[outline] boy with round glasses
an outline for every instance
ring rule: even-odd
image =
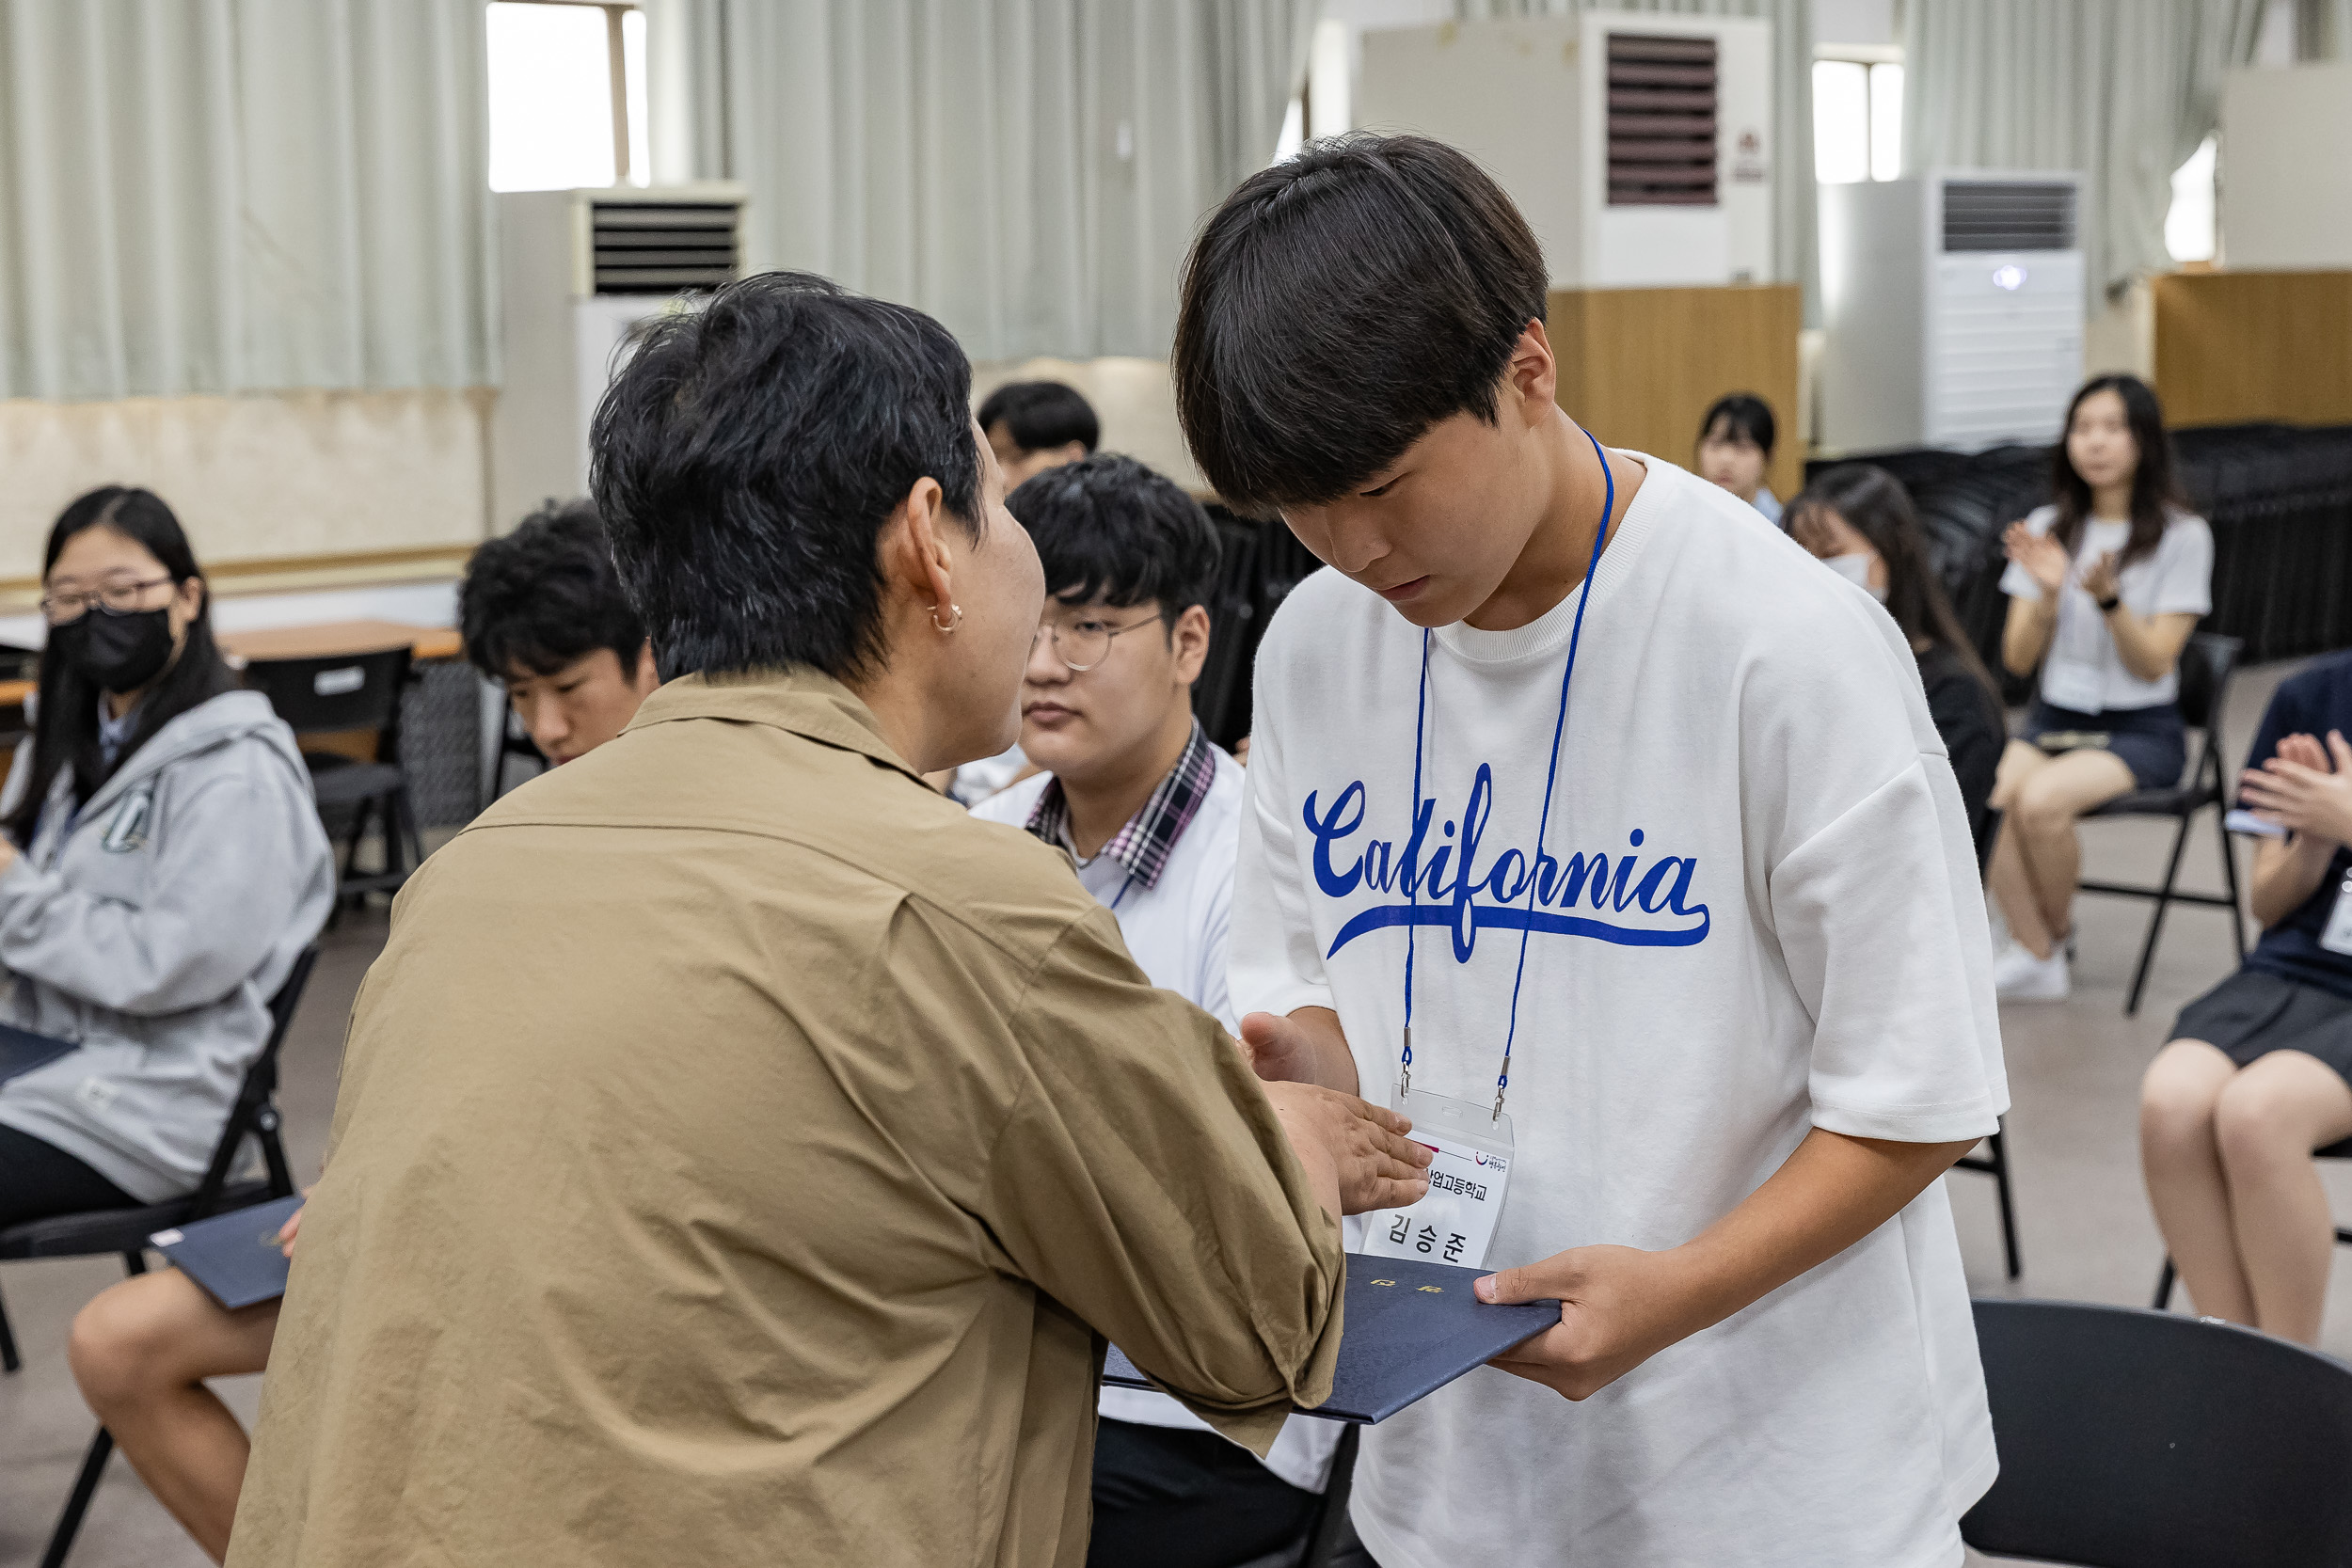
[[[1202,508],[1173,483],[1126,456],[1095,456],[1026,481],[1007,502],[1032,536],[1051,589],[1022,688],[1022,750],[1043,770],[976,806],[975,816],[1023,828],[1071,853],[1082,883],[1116,914],[1127,948],[1155,985],[1177,992],[1236,1029],[1224,974],[1244,778],[1241,767],[1209,740],[1191,713],[1191,690],[1208,649],[1211,623],[1203,601],[1215,580],[1219,541]],[[1095,1456],[1090,1563],[1125,1568],[1211,1568],[1257,1559],[1303,1537],[1314,1523],[1341,1427],[1330,1422],[1293,1417],[1263,1464],[1160,1393],[1105,1388]]]

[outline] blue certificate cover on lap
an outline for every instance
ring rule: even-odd
[[[277,1240],[278,1231],[305,1200],[298,1195],[192,1222],[182,1228],[158,1231],[149,1241],[226,1307],[233,1309],[283,1296],[291,1267]]]
[[[40,1069],[79,1048],[74,1042],[57,1039],[0,1023],[0,1083]]]
[[[1414,1260],[1348,1254],[1342,1338],[1331,1395],[1325,1404],[1298,1414],[1357,1423],[1377,1423],[1496,1356],[1559,1323],[1560,1306],[1556,1299],[1497,1307],[1477,1302],[1471,1285],[1487,1271]],[[1103,1382],[1134,1388],[1152,1386],[1115,1345],[1108,1351]]]

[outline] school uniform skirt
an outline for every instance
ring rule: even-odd
[[[2217,1047],[2241,1068],[2275,1050],[2296,1050],[2322,1061],[2352,1084],[2352,999],[2318,986],[2246,967],[2183,1008],[2169,1037],[2200,1039]]]
[[[2129,768],[2137,789],[2168,788],[2179,784],[2185,768],[2185,731],[2177,706],[2169,702],[2142,708],[2107,709],[2091,713],[2058,707],[2037,697],[2029,710],[2023,738],[2039,745],[2044,735],[2105,736],[2104,748]]]

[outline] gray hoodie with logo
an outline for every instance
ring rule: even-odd
[[[238,690],[216,696],[170,721],[142,745],[78,812],[74,811],[70,768],[56,774],[32,845],[0,875],[0,1020],[81,1046],[59,1060],[0,1085],[0,1122],[74,1155],[143,1203],[190,1191],[200,1180],[246,1069],[263,1048],[270,1023],[265,1005],[329,912],[334,867],[294,736],[260,692]],[[22,745],[0,800],[11,802],[29,778],[31,744]]]

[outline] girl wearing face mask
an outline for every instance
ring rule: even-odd
[[[48,1215],[158,1202],[197,1186],[246,1069],[265,1043],[268,1000],[324,921],[332,896],[332,862],[294,738],[261,693],[240,689],[212,640],[206,583],[173,513],[149,491],[110,486],[81,497],[61,514],[46,543],[42,609],[48,623],[33,737],[18,747],[0,798],[0,1022],[18,1031],[19,1062],[56,1050],[54,1059],[0,1082],[0,1227]]]
[[[1993,801],[2005,815],[1988,880],[2011,935],[1995,962],[1995,987],[2006,999],[2053,1001],[2069,990],[2067,945],[2079,863],[2075,821],[2088,810],[2133,790],[2175,786],[2186,762],[2183,725],[2176,705],[2178,657],[2199,619],[2209,610],[2213,541],[2206,522],[2186,511],[2175,483],[2171,451],[2155,394],[2137,377],[2116,373],[2090,380],[2074,396],[2054,461],[2055,501],[2008,528],[2003,540],[2010,563],[2000,585],[2010,597],[2002,646],[2004,664],[2020,676],[2041,667],[2039,689],[2024,739],[2011,742],[2003,757]]]
[[[1996,686],[1963,631],[1929,558],[1925,539],[1906,491],[1887,471],[1868,464],[1849,464],[1826,471],[1788,504],[1784,525],[1792,537],[1825,564],[1883,602],[1914,649],[1933,721],[1944,741],[1973,833],[1982,847],[1989,800],[2007,734]]]

